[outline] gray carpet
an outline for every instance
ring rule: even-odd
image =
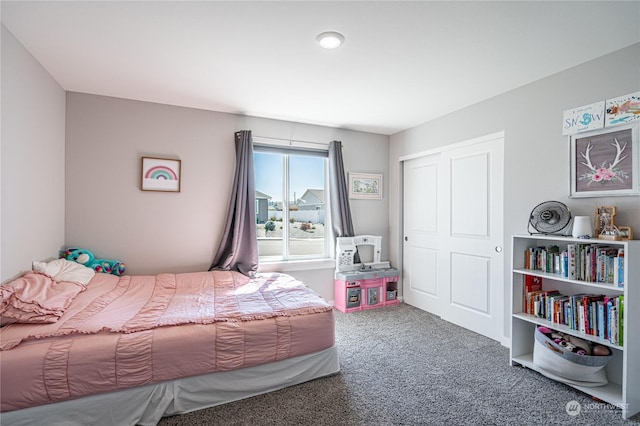
[[[402,305],[346,314],[336,312],[336,338],[339,350],[341,372],[333,376],[316,380],[279,391],[204,410],[163,419],[159,424],[163,426],[208,425],[498,425],[541,425],[562,424],[597,425],[640,424],[640,415],[623,422],[620,410],[593,400],[588,396],[527,369],[509,366],[509,350],[496,342],[442,320],[435,316],[407,305]],[[566,405],[573,400],[581,404],[578,416],[567,415]]]

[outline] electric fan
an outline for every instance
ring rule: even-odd
[[[571,213],[566,205],[557,201],[546,201],[534,207],[530,214],[528,229],[530,234],[538,233],[539,234],[555,234],[567,227],[571,219]],[[532,227],[537,232],[531,232]]]

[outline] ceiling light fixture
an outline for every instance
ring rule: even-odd
[[[341,33],[331,31],[329,32],[324,32],[318,35],[316,39],[321,46],[326,49],[333,49],[338,47],[344,42],[345,38]]]

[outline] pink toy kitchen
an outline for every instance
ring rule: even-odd
[[[346,313],[376,308],[398,304],[398,289],[399,271],[391,267],[389,261],[380,261],[382,240],[381,236],[362,235],[351,237],[337,237],[336,252],[337,256],[334,286],[334,307],[340,311]]]

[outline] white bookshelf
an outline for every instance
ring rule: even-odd
[[[614,241],[594,239],[577,239],[569,237],[545,235],[518,235],[512,237],[511,324],[511,340],[510,359],[511,365],[518,365],[536,370],[533,360],[534,332],[537,326],[541,325],[609,347],[614,355],[605,368],[609,383],[604,386],[595,387],[571,386],[598,399],[621,408],[622,417],[626,419],[640,412],[640,241]],[[625,295],[623,347],[607,340],[525,313],[523,307],[524,280],[525,274],[542,277],[543,290],[559,290],[562,294],[594,293],[612,296]],[[619,288],[613,284],[587,282],[566,278],[558,274],[525,269],[525,249],[532,247],[557,245],[563,251],[570,243],[577,244],[598,244],[604,246],[624,248],[625,257],[624,272],[624,288]]]

